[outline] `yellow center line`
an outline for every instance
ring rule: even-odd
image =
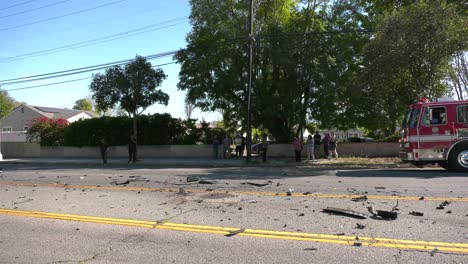
[[[172,188],[144,187],[130,186],[117,186],[95,185],[82,185],[70,184],[48,183],[18,182],[0,182],[0,185],[19,186],[42,187],[50,187],[72,189],[106,190],[123,191],[133,191],[156,192],[178,192],[180,189]],[[297,193],[288,194],[285,192],[269,192],[247,191],[225,190],[186,189],[186,191],[193,193],[222,193],[231,192],[244,195],[267,196],[286,196],[297,197],[320,198],[350,199],[363,197],[363,195],[347,194],[339,194],[313,193],[309,194]],[[367,199],[386,200],[399,200],[416,201],[420,200],[425,201],[447,201],[468,202],[468,197],[425,197],[422,199],[418,196],[370,195],[366,195]]]
[[[405,249],[422,250],[431,251],[435,249],[442,252],[463,253],[468,253],[468,243],[460,243],[440,242],[416,240],[410,240],[383,238],[359,237],[357,241],[355,236],[344,236],[298,232],[289,232],[269,230],[245,229],[245,231],[237,235],[241,236],[289,240],[294,240],[349,245],[353,245],[358,241],[364,246]],[[149,221],[101,217],[87,216],[67,214],[61,214],[45,212],[20,210],[13,210],[4,208],[0,208],[0,214],[4,215],[62,220],[97,223],[147,228],[163,229],[166,230],[192,232],[217,234],[221,235],[225,235],[233,231],[239,230],[239,228],[231,227],[212,226]]]

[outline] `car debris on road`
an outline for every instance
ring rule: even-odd
[[[368,218],[368,216],[362,213],[347,209],[343,209],[331,207],[326,207],[328,208],[322,209],[323,212],[331,214],[334,214],[346,216],[360,219],[364,219]]]

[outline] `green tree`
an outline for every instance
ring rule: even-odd
[[[3,90],[0,89],[0,119],[4,117],[10,113],[13,109],[19,105],[19,104],[16,100],[9,96],[7,91]]]
[[[93,111],[93,109],[92,102],[86,98],[84,98],[76,101],[74,107],[73,105],[73,109],[78,110],[89,111]]]
[[[144,57],[136,56],[135,60],[124,66],[114,66],[106,70],[104,74],[95,74],[89,89],[94,93],[93,97],[99,109],[111,109],[117,104],[133,118],[133,135],[137,138],[137,120],[139,115],[148,107],[155,103],[168,104],[169,96],[157,88],[161,85],[163,80],[167,78],[162,69],[153,69],[152,65]]]
[[[367,45],[364,58],[364,66],[360,80],[361,95],[355,100],[354,105],[361,105],[362,121],[366,127],[395,128],[398,120],[404,112],[407,104],[420,97],[436,98],[448,92],[448,88],[444,81],[448,74],[449,62],[454,54],[460,51],[466,50],[468,41],[468,26],[466,17],[460,16],[452,5],[446,4],[442,1],[433,0],[429,1],[420,1],[393,11],[387,14],[377,25],[374,37]]]
[[[248,1],[195,1],[191,1],[192,9],[191,17],[192,29],[187,38],[188,45],[186,49],[179,51],[174,58],[181,63],[180,81],[178,85],[179,89],[187,91],[187,101],[205,111],[217,111],[221,112],[226,123],[241,124],[245,129],[247,114],[247,80],[249,43],[248,38]],[[283,33],[290,22],[300,1],[294,0],[283,0],[279,1],[255,1],[255,33],[257,37],[253,69],[252,114],[252,125],[263,129],[268,129],[280,141],[289,141],[294,126],[298,124],[300,107],[297,103],[301,101],[301,92],[296,89],[294,65],[286,38],[278,38],[277,35]]]

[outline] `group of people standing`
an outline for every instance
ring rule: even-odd
[[[137,153],[136,137],[133,135],[129,137],[128,152],[129,156],[128,163],[135,163],[136,161],[136,151]],[[99,143],[99,147],[102,160],[103,164],[107,164],[108,148],[109,146],[105,138],[102,138]]]
[[[338,158],[337,147],[337,140],[334,132],[326,133],[323,138],[317,130],[314,135],[315,136],[309,135],[306,142],[302,142],[298,137],[295,137],[292,143],[295,155],[295,160],[300,163],[303,149],[306,148],[307,160],[312,161],[321,157],[320,152],[321,145],[323,148],[323,157],[328,159],[333,158]],[[242,158],[246,145],[246,138],[239,134],[237,134],[233,141],[227,134],[222,141],[223,158],[227,159],[231,157],[231,146],[235,145],[235,158]],[[268,146],[269,146],[267,136],[265,133],[262,137],[261,143],[259,146],[259,153],[262,157],[262,161],[266,162]],[[218,158],[218,151],[220,142],[214,135],[212,140],[214,160]]]
[[[221,142],[223,147],[223,158],[226,159],[231,157],[231,145],[235,144],[235,158],[239,158],[243,157],[243,152],[244,154],[246,144],[246,140],[245,137],[244,137],[239,134],[237,134],[235,138],[233,140],[226,135]],[[219,142],[216,136],[213,136],[212,141],[213,149],[213,153],[214,159],[218,159],[218,154]]]
[[[246,138],[238,133],[233,141],[226,135],[222,141],[223,153],[223,159],[227,159],[231,157],[231,146],[234,145],[235,147],[235,158],[242,158],[245,151],[246,145]],[[262,137],[261,144],[259,147],[259,153],[261,153],[263,163],[266,162],[266,158],[268,146],[268,141],[267,136],[265,133]],[[215,135],[212,139],[213,151],[213,156],[216,160],[218,157],[219,142]]]
[[[295,154],[295,160],[300,163],[301,159],[301,153],[305,145],[307,156],[307,160],[314,161],[320,157],[320,146],[323,145],[324,154],[324,158],[338,158],[337,147],[337,140],[334,132],[326,133],[322,140],[322,137],[317,130],[312,138],[310,134],[304,144],[300,141],[298,137],[295,137],[292,143]]]

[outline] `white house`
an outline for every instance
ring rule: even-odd
[[[83,119],[93,118],[98,116],[97,114],[87,111],[58,108],[35,106],[24,104],[22,104],[16,108],[9,114],[0,120],[0,125],[1,129],[0,134],[0,142],[26,142],[26,132],[31,125],[33,121],[42,118],[57,119],[61,118],[64,119],[70,123]]]

